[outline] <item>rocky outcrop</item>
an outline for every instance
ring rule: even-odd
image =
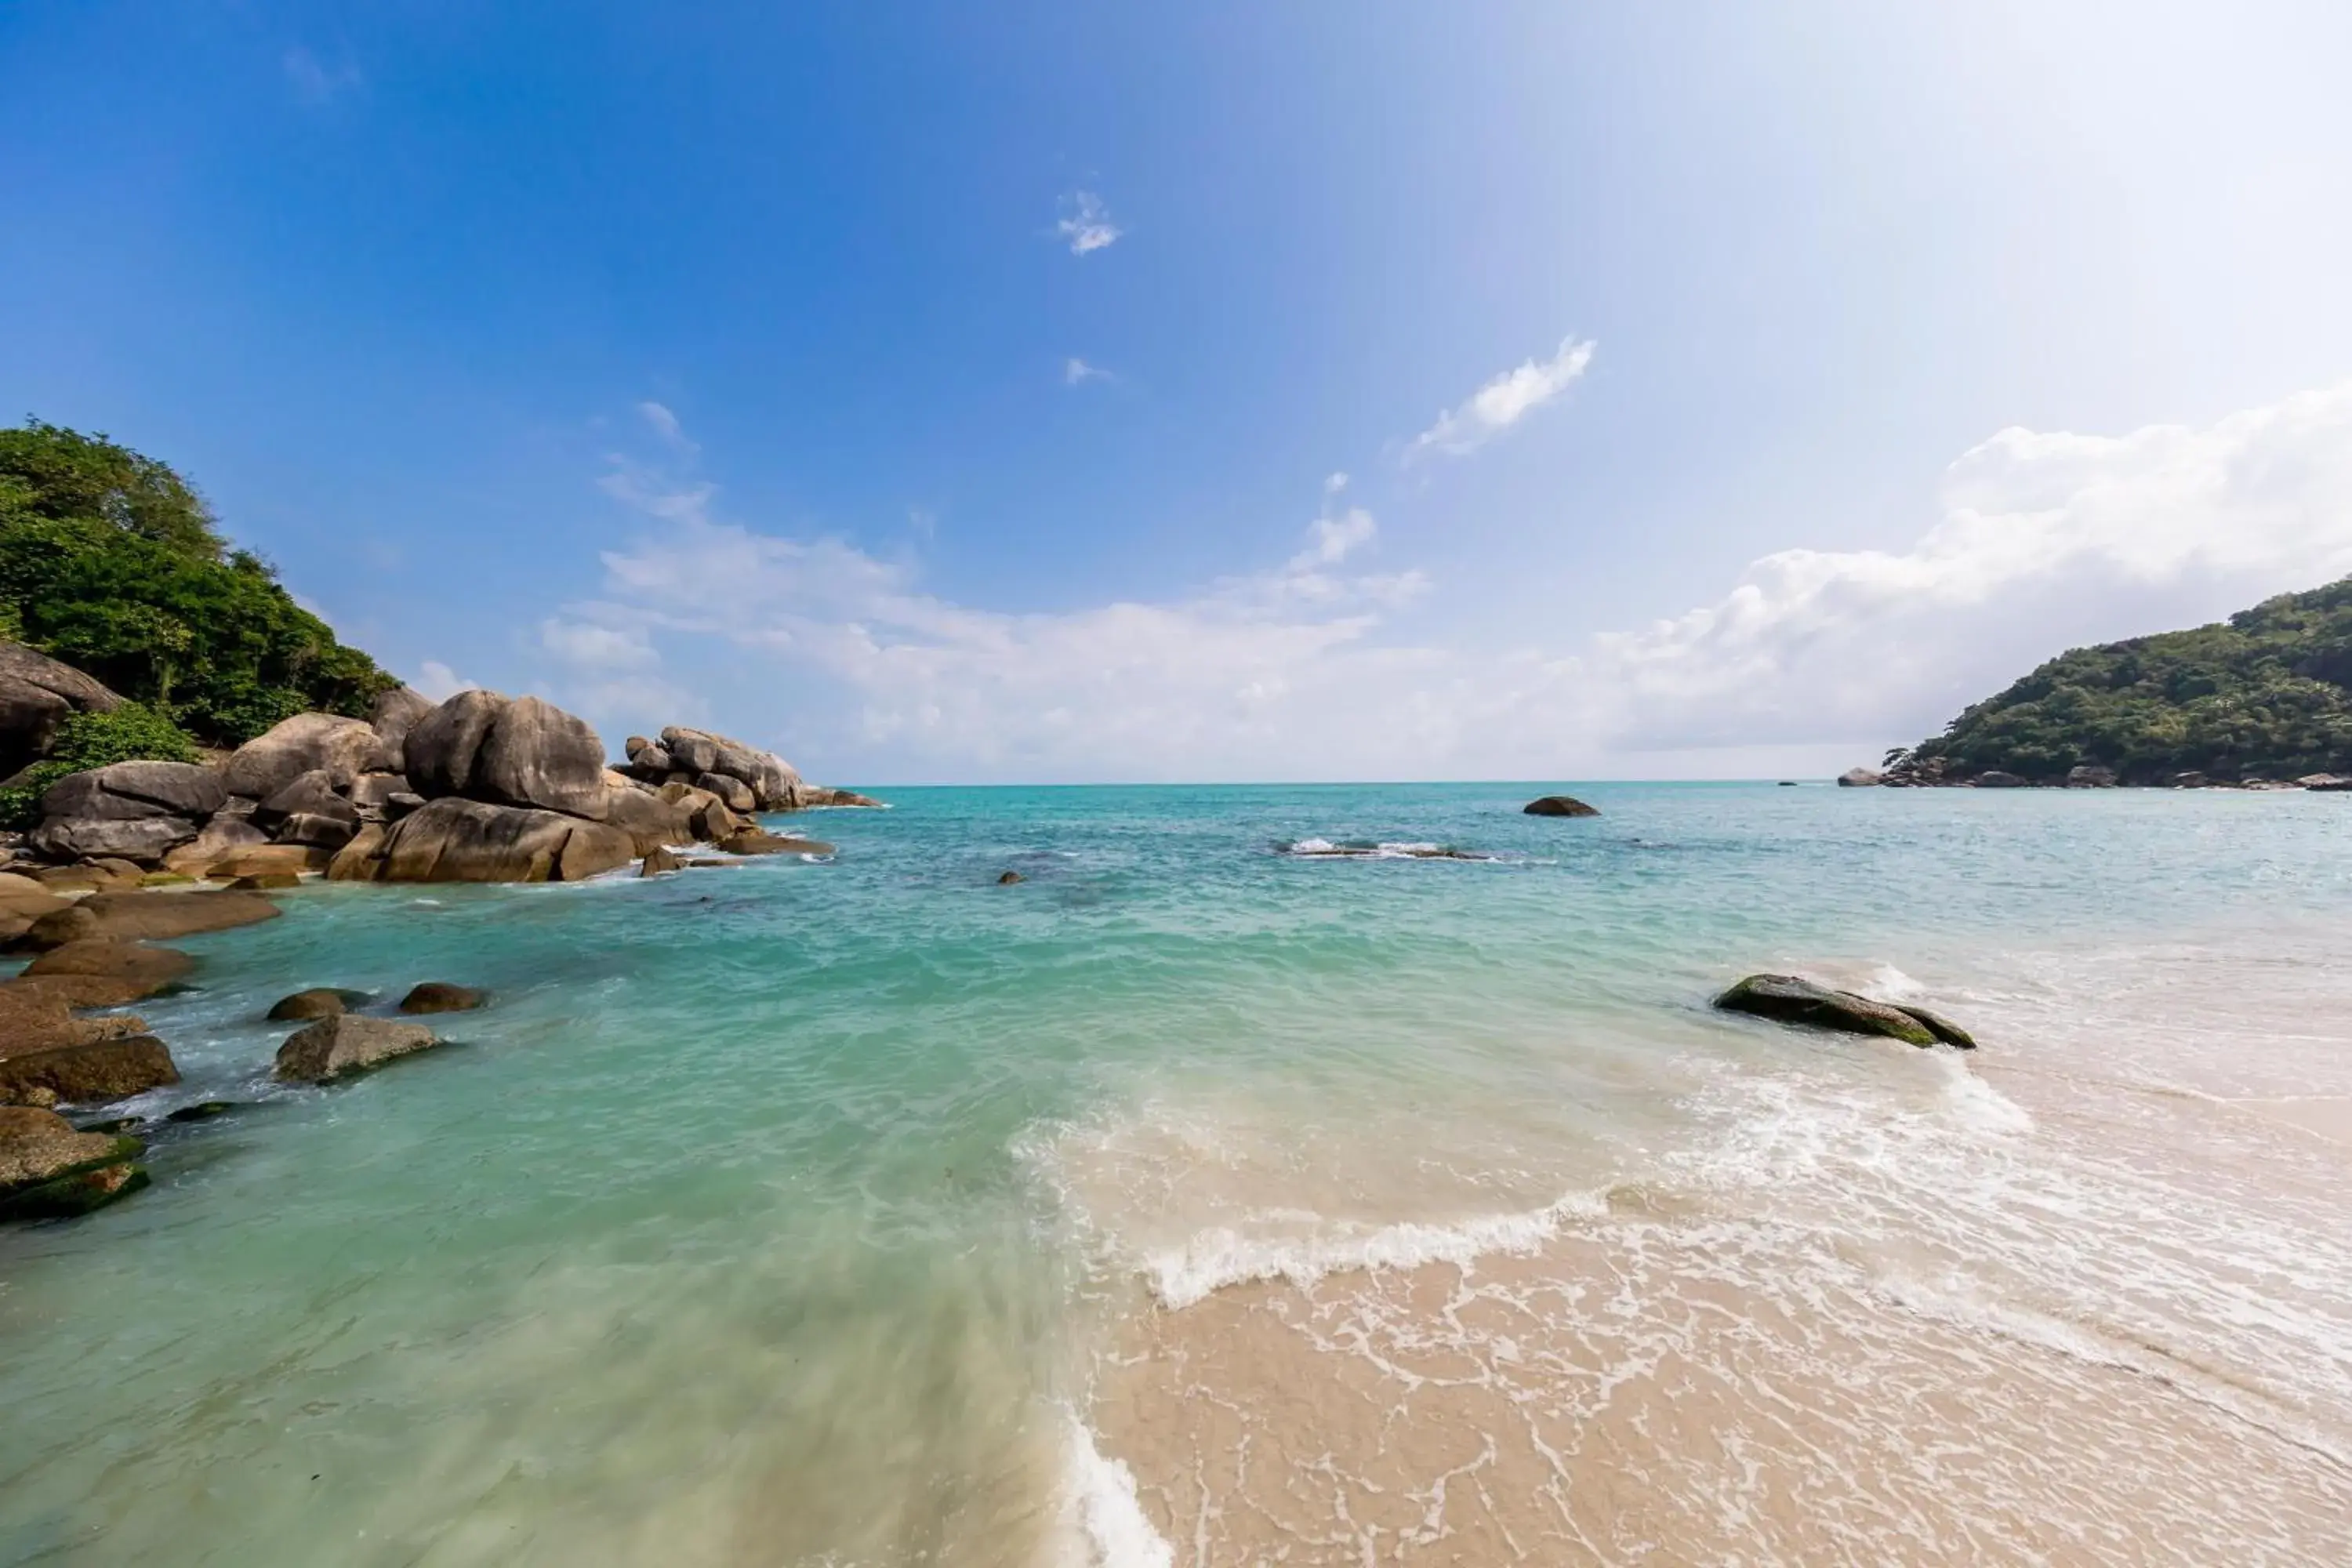
[[[1973,1049],[1975,1043],[1964,1029],[1925,1009],[1879,1002],[1850,992],[1832,989],[1798,976],[1761,974],[1746,977],[1714,1000],[1715,1007],[1825,1029],[1892,1037],[1921,1047],[1941,1043]]]
[[[152,893],[99,892],[38,920],[17,942],[21,946],[43,952],[89,941],[131,942],[171,939],[238,927],[277,918],[281,912],[274,902],[260,895],[234,891],[212,891],[161,896]]]
[[[1971,782],[1978,788],[2011,788],[2027,787],[2031,781],[2019,775],[1998,770],[1991,770],[1978,774]]]
[[[795,771],[776,755],[725,735],[674,725],[662,731],[658,743],[631,736],[628,752],[630,773],[649,783],[689,782],[726,801],[730,809],[742,813],[797,810],[809,803],[810,790]],[[742,786],[741,795],[717,781],[730,781]]]
[[[656,847],[646,852],[641,860],[639,876],[648,878],[676,871],[681,868],[681,860],[667,847]]]
[[[250,814],[229,815],[226,812],[215,816],[193,840],[168,852],[162,861],[165,870],[201,878],[247,850],[268,845],[269,836],[253,824]]]
[[[391,1060],[433,1047],[442,1042],[425,1026],[344,1014],[320,1020],[289,1037],[276,1054],[275,1076],[286,1081],[319,1083],[371,1068]]]
[[[32,1091],[42,1090],[62,1102],[94,1102],[121,1099],[179,1081],[179,1076],[166,1047],[152,1036],[137,1035],[34,1048],[0,1057],[0,1103],[23,1102]]]
[[[1840,775],[1836,781],[1839,785],[1849,787],[1871,787],[1882,784],[1884,776],[1881,773],[1864,767],[1855,767]]]
[[[0,637],[0,777],[5,777],[47,754],[60,721],[77,711],[112,711],[124,700],[100,682],[76,669],[16,642]]]
[[[1564,795],[1552,795],[1538,798],[1523,807],[1523,814],[1549,817],[1590,817],[1601,815],[1597,809],[1575,798]]]
[[[228,794],[261,802],[270,798],[303,773],[323,769],[334,789],[347,788],[361,773],[384,770],[383,745],[374,728],[366,721],[308,711],[292,716],[239,748],[224,768],[223,782]]]
[[[389,828],[375,857],[352,869],[350,879],[404,882],[577,880],[629,863],[637,854],[634,839],[615,826],[549,811],[446,797],[433,802]]]
[[[850,790],[821,786],[803,786],[803,807],[833,807],[881,808],[884,803],[873,797]]]
[[[2068,773],[2065,781],[2066,788],[2116,788],[2118,781],[2116,773],[2113,769],[2099,765],[2084,764],[2073,767]]]
[[[416,984],[402,999],[398,1007],[403,1014],[424,1015],[478,1010],[488,1003],[489,994],[482,989],[448,983],[427,982]]]

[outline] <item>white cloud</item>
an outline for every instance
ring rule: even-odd
[[[1064,378],[1066,385],[1076,386],[1090,381],[1112,381],[1116,379],[1111,372],[1092,364],[1080,357],[1071,356],[1065,361]]]
[[[1110,246],[1122,237],[1123,231],[1112,220],[1102,200],[1092,192],[1078,189],[1062,199],[1066,213],[1055,224],[1055,233],[1066,241],[1071,254],[1080,257]]]
[[[1459,457],[1474,452],[1559,395],[1585,373],[1596,347],[1591,341],[1580,342],[1571,338],[1563,341],[1557,353],[1548,361],[1530,360],[1489,380],[1462,404],[1440,414],[1435,423],[1413,439],[1404,453],[1407,463],[1433,453]]]
[[[565,663],[586,670],[610,670],[650,668],[659,663],[659,653],[650,646],[643,626],[615,627],[587,621],[550,617],[540,624],[541,647]]]
[[[637,413],[672,451],[688,458],[698,454],[699,447],[686,437],[675,412],[657,401],[646,400],[636,404]]]
[[[713,492],[640,472],[608,487],[656,521],[646,537],[604,557],[607,603],[577,608],[570,619],[662,639],[708,637],[763,690],[789,688],[790,719],[827,771],[891,777],[1160,778],[1537,777],[1781,773],[1871,761],[1885,745],[1913,741],[2064,647],[2208,620],[2269,595],[2352,573],[2352,385],[2286,399],[2200,429],[2159,426],[2116,437],[2005,430],[1962,457],[1948,472],[1940,510],[1906,548],[1854,552],[1785,551],[1752,563],[1705,605],[1642,629],[1483,651],[1400,637],[1396,613],[1433,592],[1425,573],[1361,574],[1348,565],[1381,536],[1367,510],[1325,511],[1285,563],[1151,599],[1019,614],[966,606],[922,590],[910,563],[878,560],[840,540],[782,538],[713,519]]]
[[[1610,675],[1635,711],[1622,730],[1652,743],[1722,744],[1773,734],[1914,740],[2064,647],[2206,621],[2278,592],[2317,585],[2352,572],[2352,384],[2237,414],[2206,429],[2159,425],[2117,437],[2002,430],[1948,469],[1941,518],[1907,550],[1833,552],[1790,549],[1756,561],[1721,600],[1643,631],[1597,639]]]
[[[364,85],[364,79],[355,65],[347,61],[331,68],[322,63],[311,50],[299,44],[289,47],[281,58],[281,64],[299,100],[314,107],[321,107]]]
[[[478,683],[459,676],[446,663],[427,659],[421,664],[417,676],[410,684],[422,694],[436,701],[442,701],[462,690],[478,689]]]

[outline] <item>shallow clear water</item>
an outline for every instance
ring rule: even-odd
[[[198,990],[139,1005],[186,1076],[148,1107],[229,1098],[247,1109],[156,1138],[152,1191],[82,1223],[0,1233],[0,1562],[977,1563],[1255,1561],[1498,1561],[1550,1530],[1535,1560],[1675,1561],[1722,1547],[1607,1533],[1664,1504],[1614,1489],[1623,1474],[1721,1526],[1748,1559],[2120,1556],[2328,1561],[2327,1509],[2352,1504],[2352,1277],[2336,1102],[2352,1095],[2352,980],[2336,973],[2352,889],[2352,800],[2300,794],[1887,791],[1749,785],[1590,785],[1598,820],[1525,818],[1529,785],[901,791],[889,812],[824,814],[837,856],[560,888],[303,888],[269,925],[196,940]],[[1485,1394],[1547,1334],[1575,1334],[1607,1388],[1657,1376],[1666,1350],[1721,1380],[1705,1444],[1577,1404],[1572,1355],[1512,1402],[1594,1438],[1586,1460],[1495,1458],[1484,1522],[1460,1499],[1381,1526],[1364,1499],[1423,1493],[1348,1458],[1360,1371],[1397,1378],[1434,1324]],[[438,1021],[453,1046],[323,1090],[270,1086],[271,1000],[310,984],[398,993],[426,977],[489,986],[493,1007]],[[1981,1032],[1973,1060],[1720,1017],[1706,998],[1739,973],[1781,967],[1935,1002]],[[2030,1436],[2046,1417],[2115,1480],[2216,1466],[2204,1539],[2133,1537]],[[2015,1518],[1916,1500],[1965,1470],[1922,1422],[1828,1398],[1852,1379],[1937,1397],[1972,1387],[1970,1462]],[[1810,1538],[1780,1515],[1770,1433],[1703,1458],[1788,1394],[1738,1368],[1759,1343],[1823,1402],[1804,1419]],[[1215,1455],[1310,1444],[1345,1497],[1269,1505]],[[1454,846],[1491,859],[1285,855],[1283,845]],[[1413,1429],[1491,1431],[1497,1415],[1431,1406]],[[1474,1282],[1507,1289],[1508,1331],[1463,1309]],[[1749,1328],[1731,1344],[1692,1335],[1699,1303]],[[1418,1299],[1434,1267],[1455,1303]]]

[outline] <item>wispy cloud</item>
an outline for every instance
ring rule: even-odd
[[[1063,198],[1065,215],[1055,224],[1055,232],[1067,242],[1071,254],[1080,257],[1108,247],[1120,238],[1124,231],[1114,222],[1102,200],[1092,192],[1078,189]]]
[[[1529,360],[1490,379],[1462,404],[1440,414],[1435,423],[1413,439],[1403,456],[1408,463],[1433,454],[1458,457],[1471,454],[1558,395],[1582,375],[1593,357],[1594,342],[1567,339],[1549,361]]]
[[[420,665],[417,675],[412,685],[424,695],[436,701],[444,700],[461,690],[477,689],[478,683],[459,676],[447,663],[427,659]]]
[[[699,447],[686,437],[678,418],[671,409],[657,401],[646,400],[635,405],[638,414],[673,452],[690,458],[699,453]]]
[[[1076,386],[1090,381],[1112,382],[1116,379],[1113,373],[1090,363],[1082,358],[1073,356],[1066,359],[1064,367],[1064,381],[1066,385]]]
[[[837,772],[849,763],[902,776],[1070,778],[1548,777],[1612,772],[1753,773],[1867,761],[1886,744],[1913,741],[2063,647],[2212,618],[2266,595],[2352,572],[2352,384],[2245,411],[2206,427],[2156,426],[2116,437],[2002,430],[1948,470],[1941,504],[1908,547],[1877,552],[1780,551],[1724,575],[1725,590],[1648,627],[1486,648],[1408,638],[1401,612],[1436,591],[1423,572],[1367,573],[1359,563],[1386,542],[1368,510],[1342,505],[1344,475],[1325,480],[1321,513],[1285,542],[1265,541],[1272,564],[1184,591],[1045,613],[973,607],[925,590],[913,560],[880,560],[839,539],[784,537],[722,518],[711,487],[652,469],[611,477],[606,488],[644,514],[646,531],[604,557],[604,599],[564,615],[601,631],[554,635],[611,682],[645,679],[667,639],[709,639],[716,665],[768,689],[793,681],[792,723]]]
[[[323,106],[364,86],[364,79],[357,67],[347,59],[330,68],[308,47],[299,44],[289,47],[281,57],[281,66],[299,100],[314,107]]]

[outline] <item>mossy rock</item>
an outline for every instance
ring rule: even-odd
[[[131,1163],[114,1163],[89,1169],[21,1190],[0,1200],[0,1222],[75,1218],[100,1209],[151,1184],[144,1168]]]
[[[240,1109],[238,1102],[208,1100],[180,1107],[168,1113],[163,1120],[172,1123],[185,1123],[210,1120]]]
[[[1922,1047],[1942,1043],[1974,1049],[1975,1041],[1964,1029],[1928,1011],[1883,1003],[1848,992],[1832,989],[1798,976],[1762,974],[1748,976],[1714,999],[1715,1007],[1821,1028],[1894,1038]]]

